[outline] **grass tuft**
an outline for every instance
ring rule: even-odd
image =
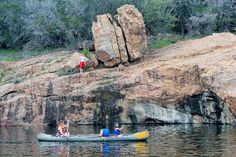
[[[164,34],[163,36],[162,34],[157,36],[152,36],[150,40],[151,40],[150,43],[150,48],[160,48],[165,47],[169,45],[173,44],[179,41],[181,41],[185,39],[183,36],[177,35]]]
[[[18,56],[0,56],[0,61],[18,61],[23,57]]]

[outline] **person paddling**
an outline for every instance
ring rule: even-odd
[[[55,136],[62,137],[68,137],[69,135],[68,128],[66,132],[66,127],[63,120],[60,120],[57,128],[57,135]]]
[[[101,130],[100,131],[100,135],[98,136],[103,137],[108,137],[110,134],[109,129],[105,127],[107,126],[103,125]]]
[[[123,130],[123,124],[121,128],[119,128],[119,124],[116,124],[115,126],[114,133],[113,131],[114,136],[119,136],[121,133],[122,128]]]

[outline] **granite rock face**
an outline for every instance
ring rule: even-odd
[[[183,100],[183,102],[179,102],[178,107],[162,107],[159,103],[144,101],[136,102],[129,112],[129,116],[133,123],[158,123],[169,124],[192,123],[204,123],[231,124],[235,123],[235,118],[228,108],[228,104],[223,102],[218,96],[213,93],[209,91],[206,91],[201,94],[189,97]]]
[[[125,5],[117,9],[118,15],[114,16],[117,18],[112,17],[110,14],[97,15],[97,22],[93,22],[92,27],[93,36],[94,38],[95,48],[98,60],[102,61],[107,67],[111,67],[118,64],[122,63],[126,63],[129,61],[133,61],[137,59],[142,57],[144,52],[147,47],[147,36],[145,30],[145,26],[142,15],[133,5]]]
[[[122,67],[98,69],[80,74],[62,75],[58,75],[57,71],[64,67],[74,53],[60,52],[11,63],[1,62],[0,97],[0,126],[6,126],[8,125],[41,124],[55,125],[61,119],[70,119],[71,125],[84,124],[99,124],[103,123],[112,124],[116,122],[127,123],[204,123],[235,124],[236,120],[236,82],[236,58],[235,54],[236,46],[236,36],[229,33],[222,33],[202,38],[181,42],[162,49],[149,50],[149,55],[144,57],[143,61],[126,67]]]
[[[94,34],[95,47],[98,60],[104,62],[105,66],[112,67],[112,66],[117,64],[120,63],[121,59],[116,35],[116,31],[110,20],[111,16],[110,14],[106,14],[102,15],[98,15],[97,18],[97,22],[93,22],[92,28],[93,36]]]
[[[131,5],[125,5],[117,9],[118,14],[117,17],[118,22],[122,29],[124,33],[124,36],[126,43],[130,61],[137,60],[135,59],[141,58],[144,53],[146,48],[147,48],[147,37],[145,29],[145,26],[142,14],[133,6]]]

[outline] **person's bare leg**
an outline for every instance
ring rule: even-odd
[[[83,73],[83,69],[81,67],[80,69],[80,73]]]

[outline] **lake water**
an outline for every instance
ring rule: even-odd
[[[52,156],[59,157],[98,156],[113,156],[117,157],[124,156],[126,157],[131,156],[139,157],[140,156],[169,156],[173,157],[192,156],[205,156],[209,157],[222,156],[231,157],[236,156],[236,126],[222,125],[183,125],[143,126],[138,125],[134,126],[124,126],[124,133],[132,133],[148,129],[150,131],[151,135],[147,142],[114,142],[110,143],[88,142],[63,143],[57,142],[38,142],[36,138],[37,134],[41,132],[52,134],[56,133],[56,129],[52,127],[34,127],[30,126],[24,127],[4,127],[0,128],[0,157],[14,156],[18,157],[25,156]],[[83,125],[76,127],[70,127],[71,134],[91,134],[98,133],[100,128],[95,126],[87,125]]]

